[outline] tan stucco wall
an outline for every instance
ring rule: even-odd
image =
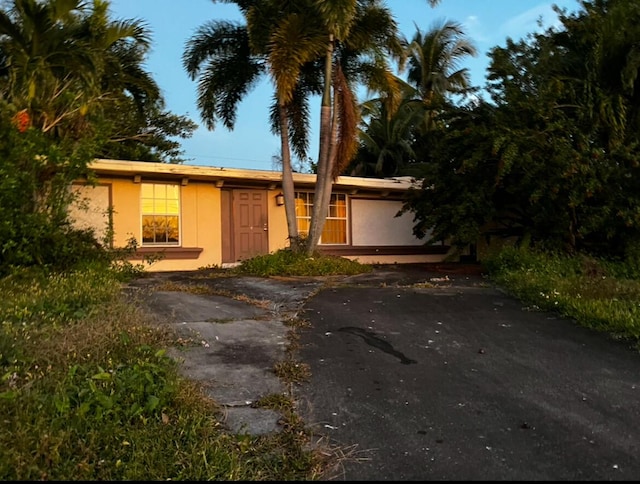
[[[150,271],[182,271],[222,265],[223,246],[228,247],[230,240],[222,240],[228,234],[223,233],[224,219],[230,215],[222,213],[222,191],[232,187],[252,186],[258,190],[267,190],[268,237],[269,253],[289,246],[285,207],[276,205],[276,195],[282,192],[277,182],[279,174],[269,174],[261,188],[248,170],[239,174],[236,181],[233,173],[224,172],[225,180],[219,180],[217,171],[210,169],[203,176],[199,171],[200,167],[167,166],[144,163],[113,162],[114,170],[100,173],[99,184],[110,188],[109,198],[103,188],[91,195],[94,211],[107,212],[109,207],[104,207],[107,197],[112,204],[113,246],[121,249],[133,238],[141,248],[141,184],[133,181],[141,176],[136,171],[142,171],[142,182],[151,183],[169,179],[180,187],[180,249],[203,249],[195,259],[193,253],[185,250],[170,255],[170,249],[176,251],[176,246],[167,247],[168,253],[144,267]],[[425,243],[412,235],[412,218],[410,213],[395,219],[395,215],[402,205],[399,200],[378,198],[373,187],[381,188],[380,196],[388,197],[387,187],[397,183],[387,180],[349,180],[349,184],[358,183],[358,187],[369,187],[369,192],[360,193],[350,201],[349,224],[349,240],[354,249],[369,246],[417,246]],[[413,263],[442,261],[447,256],[434,254],[388,255],[346,256],[366,263]],[[132,263],[140,263],[140,259],[132,259]],[[191,174],[193,170],[193,180],[184,174]],[[161,246],[155,246],[158,252],[163,250]],[[96,223],[104,224],[97,216]],[[350,187],[353,192],[359,191]]]
[[[99,242],[106,246],[110,246],[109,233],[109,210],[111,202],[111,190],[109,185],[101,185],[93,186],[81,184],[76,184],[71,186],[71,191],[73,195],[73,201],[69,207],[69,217],[75,227],[82,229],[92,229]]]
[[[181,208],[180,212],[181,238],[181,248],[202,248],[202,251],[197,259],[173,259],[166,257],[147,266],[150,271],[194,270],[204,267],[221,265],[222,256],[221,235],[221,202],[220,189],[208,184],[190,183],[186,186],[181,186]]]
[[[277,194],[282,192],[279,190],[268,190],[267,195],[268,217],[268,230],[269,250],[271,253],[289,246],[288,235],[288,231],[286,219],[285,206],[278,206],[275,199]]]
[[[133,183],[129,178],[128,180],[100,177],[101,183],[111,183],[112,192],[113,245],[116,248],[123,248],[127,246],[130,240],[135,239],[136,244],[140,245],[141,238],[140,189],[141,185],[138,183]]]
[[[147,269],[153,271],[191,270],[208,266],[221,265],[222,254],[220,229],[221,225],[220,189],[210,184],[191,183],[185,186],[180,186],[180,202],[181,248],[203,248],[197,259],[172,259],[168,256],[150,263],[143,263]],[[141,245],[141,227],[140,194],[141,184],[128,179],[100,177],[100,185],[110,185],[111,190],[113,229],[113,247],[124,248],[133,237],[140,248]],[[105,210],[109,207],[102,207],[105,197],[102,188],[82,187],[83,196],[99,201],[100,208]],[[135,263],[140,263],[139,259],[131,261]],[[77,213],[75,217],[77,221],[80,217]],[[94,203],[93,211],[97,210]],[[158,251],[163,249],[159,246]]]

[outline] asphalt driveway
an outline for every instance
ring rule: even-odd
[[[476,277],[442,277],[435,288],[414,284],[385,287],[362,278],[321,290],[305,303],[303,316],[312,324],[301,331],[299,360],[310,365],[311,380],[297,389],[300,412],[319,438],[343,450],[345,457],[332,478],[346,480],[640,480],[640,355],[623,344],[577,326],[573,322],[527,308]]]
[[[180,336],[198,343],[171,350],[185,376],[201,382],[208,393],[222,408],[224,423],[230,432],[256,435],[281,431],[279,413],[253,405],[263,396],[286,391],[274,372],[275,363],[284,359],[289,320],[303,318],[311,324],[298,330],[297,360],[310,366],[311,381],[293,387],[298,412],[321,445],[329,445],[344,458],[324,479],[333,480],[640,480],[640,353],[562,318],[526,307],[494,287],[479,274],[466,274],[459,266],[423,265],[380,266],[372,273],[348,277],[292,278],[221,277],[203,272],[150,274],[128,286],[128,292],[148,307],[160,323],[170,325]]]

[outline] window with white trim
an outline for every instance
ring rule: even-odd
[[[328,213],[320,240],[320,244],[326,245],[330,244],[337,245],[341,244],[343,245],[347,244],[347,213],[346,194],[334,194],[331,197],[328,209]],[[296,215],[298,227],[298,231],[300,235],[308,235],[309,230],[314,199],[314,192],[295,192],[295,199]]]
[[[180,245],[180,187],[176,184],[148,183],[141,183],[142,246],[157,245]]]

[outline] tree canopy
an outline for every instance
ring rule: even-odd
[[[68,186],[80,177],[89,175],[88,164],[97,157],[176,162],[182,161],[178,138],[189,136],[196,126],[192,121],[164,110],[164,101],[155,80],[143,67],[150,44],[150,32],[139,20],[115,20],[110,17],[108,0],[6,0],[0,9],[0,222],[0,274],[15,266],[57,264],[63,268],[89,252],[94,256],[98,248],[91,234],[75,230],[68,221],[67,210],[72,197]]]
[[[416,211],[416,234],[423,235],[430,229],[434,240],[448,239],[459,245],[477,242],[479,237],[512,236],[550,248],[572,251],[581,250],[620,256],[638,249],[640,241],[639,131],[640,91],[640,4],[621,0],[584,1],[580,10],[571,14],[558,10],[561,27],[534,34],[518,42],[507,39],[506,46],[491,49],[488,76],[489,101],[480,100],[442,113],[439,138],[431,153],[431,162],[421,190],[414,192],[406,207]]]
[[[10,0],[0,11],[0,90],[2,98],[28,117],[30,125],[46,134],[53,140],[76,139],[92,137],[105,141],[96,155],[107,157],[120,157],[150,161],[181,161],[178,138],[189,138],[196,126],[192,121],[164,110],[164,103],[157,83],[143,67],[151,42],[151,33],[142,21],[131,19],[111,19],[108,0],[83,1],[79,0]]]

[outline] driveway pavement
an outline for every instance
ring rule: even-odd
[[[311,380],[293,388],[298,410],[317,440],[327,443],[346,456],[326,479],[349,480],[640,480],[640,355],[624,345],[550,314],[531,310],[487,283],[479,274],[456,273],[452,267],[412,266],[381,266],[374,273],[350,277],[303,279],[217,278],[188,272],[157,275],[133,283],[155,315],[202,343],[181,351],[184,373],[207,384],[212,397],[226,409],[230,431],[256,434],[278,431],[278,415],[251,406],[262,395],[286,390],[272,372],[274,363],[282,358],[287,344],[288,318],[304,318],[311,324],[300,330],[298,360],[310,366]],[[189,284],[212,289],[209,294],[156,290],[174,284]],[[240,301],[239,295],[258,305]]]

